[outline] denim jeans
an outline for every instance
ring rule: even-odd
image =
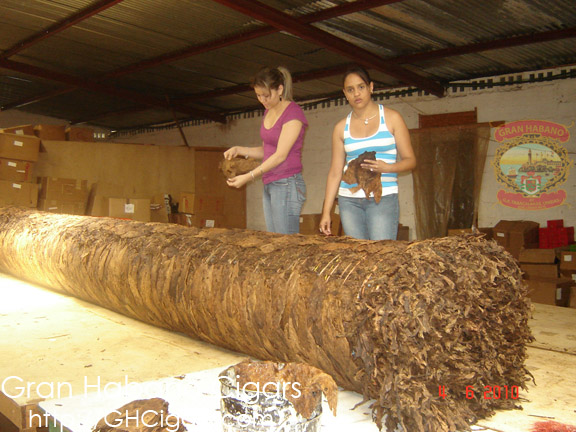
[[[263,196],[263,204],[266,223],[267,231],[276,233],[287,234],[292,234],[299,233],[300,217],[300,213],[306,197],[306,187],[301,173],[293,176],[275,181],[264,185]]]
[[[359,239],[380,240],[396,240],[399,221],[399,207],[398,194],[390,194],[382,197],[379,203],[375,202],[374,198],[355,198],[340,196],[338,198],[341,222],[346,235]]]

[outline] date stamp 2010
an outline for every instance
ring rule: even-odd
[[[519,399],[519,387],[515,385],[510,386],[506,385],[502,386],[494,385],[495,386],[485,385],[481,394],[483,399]],[[474,386],[467,386],[464,393],[465,399],[474,399],[476,396],[476,392]],[[441,398],[445,399],[448,395],[445,386],[439,384],[439,389],[438,393]]]

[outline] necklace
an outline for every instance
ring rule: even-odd
[[[376,117],[379,114],[375,114],[372,116],[364,119],[364,124],[367,125],[369,124],[369,120],[370,120]],[[359,117],[355,112],[354,114],[358,119]]]
[[[378,115],[376,114],[371,117],[367,118],[364,119],[364,124],[367,125],[368,125],[369,121],[370,120],[376,117]]]

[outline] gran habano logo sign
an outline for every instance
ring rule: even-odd
[[[498,182],[506,188],[497,192],[497,199],[504,206],[525,210],[541,210],[563,205],[567,197],[566,191],[558,188],[567,180],[572,162],[564,145],[570,140],[570,134],[566,126],[552,122],[537,120],[526,120],[507,123],[498,127],[494,135],[497,142],[501,143],[492,162]]]

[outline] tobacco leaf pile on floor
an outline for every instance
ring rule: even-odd
[[[279,392],[294,405],[295,411],[304,418],[310,418],[314,409],[320,401],[323,393],[325,395],[327,402],[333,414],[337,415],[337,396],[338,388],[332,377],[321,370],[304,363],[281,363],[269,361],[253,361],[247,360],[235,365],[234,369],[237,379],[237,383],[242,390],[255,391],[265,390],[267,385],[271,393]],[[277,388],[272,385],[277,383]]]
[[[494,242],[475,236],[442,238],[411,242],[390,241],[376,242],[314,236],[290,236],[243,230],[208,229],[202,230],[174,225],[54,214],[15,208],[0,208],[0,271],[62,291],[149,323],[183,333],[262,360],[306,363],[329,373],[339,385],[373,399],[374,421],[392,428],[399,422],[408,432],[443,432],[469,429],[469,425],[499,409],[512,409],[519,401],[510,398],[486,399],[484,386],[516,386],[525,389],[531,374],[525,369],[526,344],[533,340],[527,323],[532,310],[517,261]]]

